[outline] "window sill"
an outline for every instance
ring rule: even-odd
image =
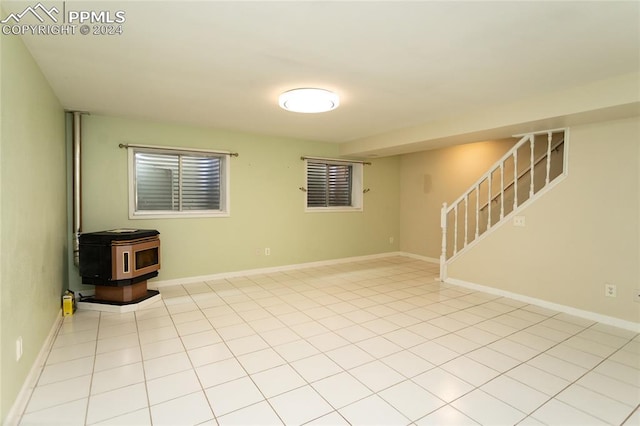
[[[341,212],[362,212],[364,208],[360,207],[316,207],[312,208],[305,208],[305,213],[320,213]]]
[[[230,217],[230,213],[221,211],[199,211],[195,212],[151,212],[147,213],[137,212],[129,215],[129,219],[133,220],[144,219],[174,219],[197,218],[207,218]]]

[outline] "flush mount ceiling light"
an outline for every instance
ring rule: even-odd
[[[279,103],[280,107],[288,111],[303,113],[319,113],[333,110],[339,106],[339,96],[335,93],[324,89],[312,88],[298,88],[282,93],[279,98]]]

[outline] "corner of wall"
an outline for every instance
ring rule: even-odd
[[[452,201],[485,172],[487,168],[501,157],[515,144],[515,139],[487,141],[401,155],[400,167],[400,250],[431,258],[439,258],[441,249],[440,214],[442,203]]]
[[[4,144],[4,127],[2,124],[4,121],[4,111],[2,99],[3,99],[3,61],[2,57],[4,36],[0,33],[0,207],[3,203],[2,198],[3,177],[2,162],[3,164],[2,147]],[[3,424],[3,420],[5,417],[5,413],[2,407],[3,395],[3,373],[2,369],[3,361],[3,351],[0,350],[0,424]],[[2,266],[4,262],[0,244],[0,307],[3,307],[3,293],[1,289],[3,288],[3,268]],[[1,210],[0,211],[0,242],[3,240],[2,235],[3,224]],[[2,324],[1,311],[0,313],[0,342],[3,342],[2,337],[2,331],[1,322]],[[2,4],[0,4],[0,16],[5,16],[3,11]]]

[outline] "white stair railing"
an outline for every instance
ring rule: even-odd
[[[560,176],[565,176],[567,171],[566,165],[568,129],[555,129],[513,136],[521,138],[512,148],[458,198],[449,205],[444,202],[441,211],[442,245],[440,260],[440,281],[447,279],[447,263],[525,205],[532,201],[537,194]]]

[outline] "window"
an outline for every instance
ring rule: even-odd
[[[160,150],[130,149],[130,218],[180,217],[191,216],[228,216],[228,156],[221,154],[198,153],[176,150]]]
[[[335,162],[311,159],[306,159],[306,192],[307,196],[306,203],[307,211],[327,211],[362,210],[362,163]]]

